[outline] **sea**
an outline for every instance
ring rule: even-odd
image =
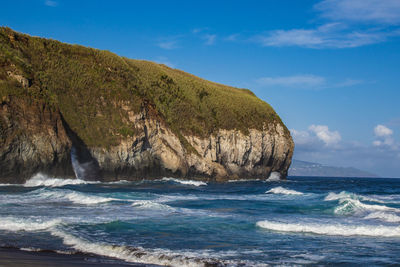
[[[159,180],[130,182],[124,181],[106,183],[71,179],[63,179],[37,174],[23,185],[5,184],[0,185],[0,247],[32,251],[50,251],[61,254],[81,253],[91,255],[102,264],[137,263],[147,266],[269,266],[340,265],[379,266],[400,265],[400,179],[366,178],[290,177],[286,180],[273,179],[248,181],[244,180],[216,183],[165,178]]]

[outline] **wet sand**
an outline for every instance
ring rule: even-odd
[[[4,267],[8,266],[15,267],[47,267],[54,266],[58,267],[87,266],[115,267],[118,266],[136,266],[141,267],[149,265],[130,263],[108,258],[104,258],[96,255],[80,254],[71,254],[73,255],[60,254],[49,251],[31,252],[33,251],[22,251],[18,249],[10,248],[0,248],[0,267]]]

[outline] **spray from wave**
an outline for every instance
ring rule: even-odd
[[[39,173],[35,175],[32,178],[25,182],[26,183],[22,186],[29,187],[38,187],[42,186],[49,187],[60,187],[68,185],[72,185],[89,184],[99,183],[100,182],[91,181],[87,181],[79,179],[71,179],[53,178],[49,177],[46,175]]]
[[[271,182],[273,182],[280,181],[281,175],[279,172],[271,172],[271,173],[266,181]]]

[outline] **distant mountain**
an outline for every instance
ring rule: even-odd
[[[334,177],[379,177],[378,175],[350,167],[339,167],[329,166],[317,163],[303,161],[297,160],[293,160],[291,166],[289,170],[289,176],[311,176]]]

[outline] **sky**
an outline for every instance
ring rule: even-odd
[[[119,55],[135,59],[144,59],[159,62],[209,80],[241,88],[248,88],[275,109],[291,132],[296,145],[294,158],[333,166],[354,167],[375,173],[383,177],[400,177],[400,0],[344,0],[214,1],[133,1],[15,0],[2,2],[0,25],[28,34],[111,51]]]

